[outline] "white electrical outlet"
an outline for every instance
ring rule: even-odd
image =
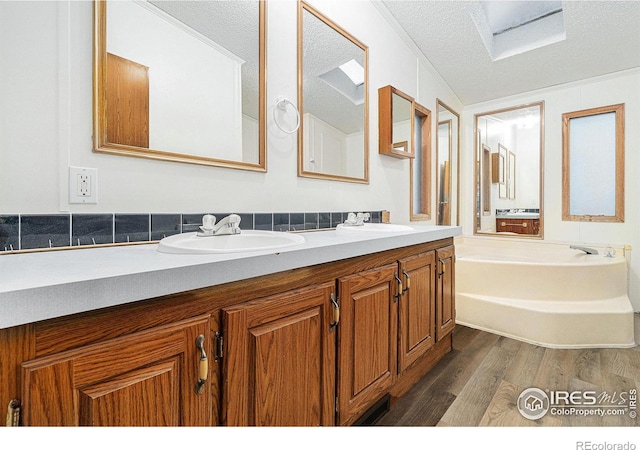
[[[93,168],[87,168],[75,167],[69,166],[69,204],[97,204],[97,169]]]

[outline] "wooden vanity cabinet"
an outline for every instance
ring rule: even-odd
[[[0,387],[0,399],[5,405],[15,397],[21,404],[20,424],[35,426],[86,425],[130,426],[225,425],[314,426],[353,425],[388,394],[391,399],[400,397],[451,349],[455,316],[453,239],[441,240],[196,290],[21,326],[0,331],[0,375],[5,382]],[[202,351],[196,342],[202,334],[208,365],[203,376]],[[207,377],[200,394],[195,391],[201,377]]]
[[[209,317],[205,316],[143,331],[22,363],[22,383],[23,425],[44,426],[188,426],[209,425],[211,421],[211,393],[207,382],[202,392],[196,394],[195,387],[199,377],[201,353],[196,344],[197,337],[202,334],[205,342],[210,342]]]
[[[338,425],[349,425],[353,423],[385,394],[401,395],[445,353],[450,350],[451,336],[455,323],[454,278],[454,254],[453,245],[420,253],[400,259],[394,263],[338,279],[338,297],[340,305],[341,319],[338,329],[338,373],[337,385]],[[433,352],[436,342],[441,342],[437,352]]]
[[[335,330],[332,297],[335,301],[335,283],[326,283],[319,285],[241,304],[223,310],[223,321],[225,333],[225,344],[223,379],[223,416],[227,425],[240,426],[329,426],[335,424]]]
[[[353,422],[391,387],[396,377],[397,321],[397,304],[398,288],[396,263],[338,279],[338,285],[341,319],[338,328],[338,388],[337,392],[338,420],[339,425],[347,425]]]
[[[501,218],[496,218],[496,232],[505,232],[529,235],[538,235],[540,230],[540,219],[533,219],[525,218],[527,219]]]
[[[399,261],[399,267],[403,282],[403,288],[399,303],[398,350],[398,372],[402,373],[433,347],[435,341],[436,293],[435,265],[436,259],[435,252],[431,251],[407,258]]]
[[[453,245],[436,250],[437,266],[436,310],[436,329],[435,331],[436,341],[439,341],[452,332],[455,326],[455,253]]]

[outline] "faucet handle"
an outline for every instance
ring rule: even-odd
[[[216,217],[210,214],[206,214],[202,217],[202,221],[203,225],[201,227],[202,230],[205,231],[213,230],[216,221]]]

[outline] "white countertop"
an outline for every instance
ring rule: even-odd
[[[539,219],[539,213],[531,213],[524,212],[520,213],[508,213],[500,214],[496,215],[496,219]]]
[[[418,225],[410,225],[414,230],[394,233],[320,231],[304,233],[306,244],[283,249],[276,253],[269,251],[222,254],[167,254],[158,252],[156,244],[80,249],[34,253],[0,255],[0,329],[92,310],[255,277],[437,240],[461,235],[461,227]]]

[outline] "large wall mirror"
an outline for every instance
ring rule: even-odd
[[[368,183],[368,74],[367,67],[368,51],[367,47],[309,5],[300,1],[298,21],[298,105],[302,119],[298,136],[298,176]]]
[[[543,238],[543,209],[542,205],[543,165],[544,103],[540,102],[475,115],[476,146],[473,152],[476,156],[475,187],[475,234],[494,234],[503,236],[534,237]]]
[[[215,1],[110,1],[94,2],[94,151],[122,155],[260,171],[266,171],[265,84],[265,65],[266,5],[264,1],[250,0],[239,2]]]
[[[460,119],[458,113],[438,99],[437,104],[436,164],[436,225],[459,225],[459,159]]]

